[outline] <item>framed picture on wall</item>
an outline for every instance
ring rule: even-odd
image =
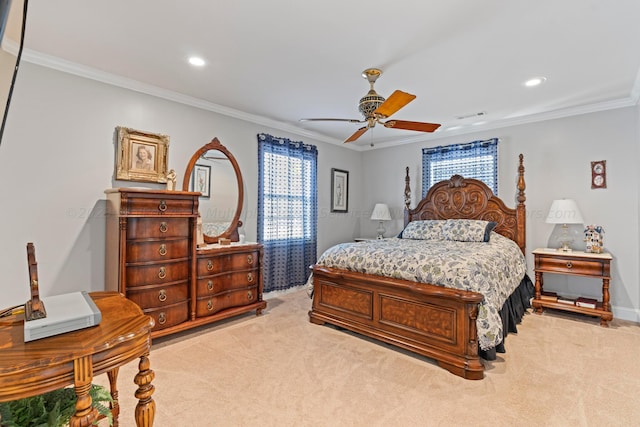
[[[167,162],[169,141],[169,137],[166,135],[140,131],[120,126],[116,128],[117,134],[116,179],[122,180],[167,183]]]
[[[192,180],[191,180],[193,187],[194,185],[193,191],[198,191],[202,194],[201,197],[208,198],[210,197],[211,173],[211,166],[205,165],[195,164],[194,166]]]
[[[348,212],[348,187],[349,173],[348,171],[331,168],[331,212]]]

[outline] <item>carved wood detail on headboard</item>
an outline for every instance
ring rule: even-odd
[[[525,224],[525,189],[523,155],[519,154],[519,161],[517,187],[518,191],[516,198],[518,203],[516,209],[508,208],[501,199],[494,195],[491,189],[480,180],[465,178],[459,175],[454,175],[448,180],[441,181],[432,186],[423,200],[422,199],[414,209],[405,208],[405,227],[410,221],[421,220],[474,219],[497,222],[495,231],[515,241],[524,254],[526,245]]]

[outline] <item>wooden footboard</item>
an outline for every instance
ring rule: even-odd
[[[439,286],[355,273],[317,265],[313,267],[314,293],[312,309],[309,313],[310,321],[317,324],[329,323],[388,343],[437,360],[440,366],[459,376],[468,379],[483,379],[484,368],[479,358],[476,323],[478,306],[483,297],[478,293],[445,288]]]

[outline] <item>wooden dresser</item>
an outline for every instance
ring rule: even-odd
[[[227,246],[211,245],[209,249],[196,252],[196,232],[199,193],[195,192],[117,188],[107,190],[106,261],[106,290],[120,292],[140,306],[155,322],[151,337],[159,337],[253,310],[259,314],[266,304],[262,299],[261,245],[251,244]]]
[[[266,306],[266,302],[262,300],[263,284],[261,264],[262,266],[263,246],[256,243],[249,243],[241,244],[236,243],[229,245],[211,244],[197,250],[196,293],[196,317],[210,316],[215,320],[223,319],[237,314],[255,310],[259,315]]]

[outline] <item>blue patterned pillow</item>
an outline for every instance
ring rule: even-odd
[[[442,227],[442,232],[446,240],[465,242],[488,242],[489,240],[491,231],[496,227],[497,223],[481,220],[457,219],[448,219]]]
[[[439,241],[446,240],[442,232],[446,220],[423,220],[421,221],[413,221],[408,224],[398,237],[403,239],[426,240],[434,240]]]

